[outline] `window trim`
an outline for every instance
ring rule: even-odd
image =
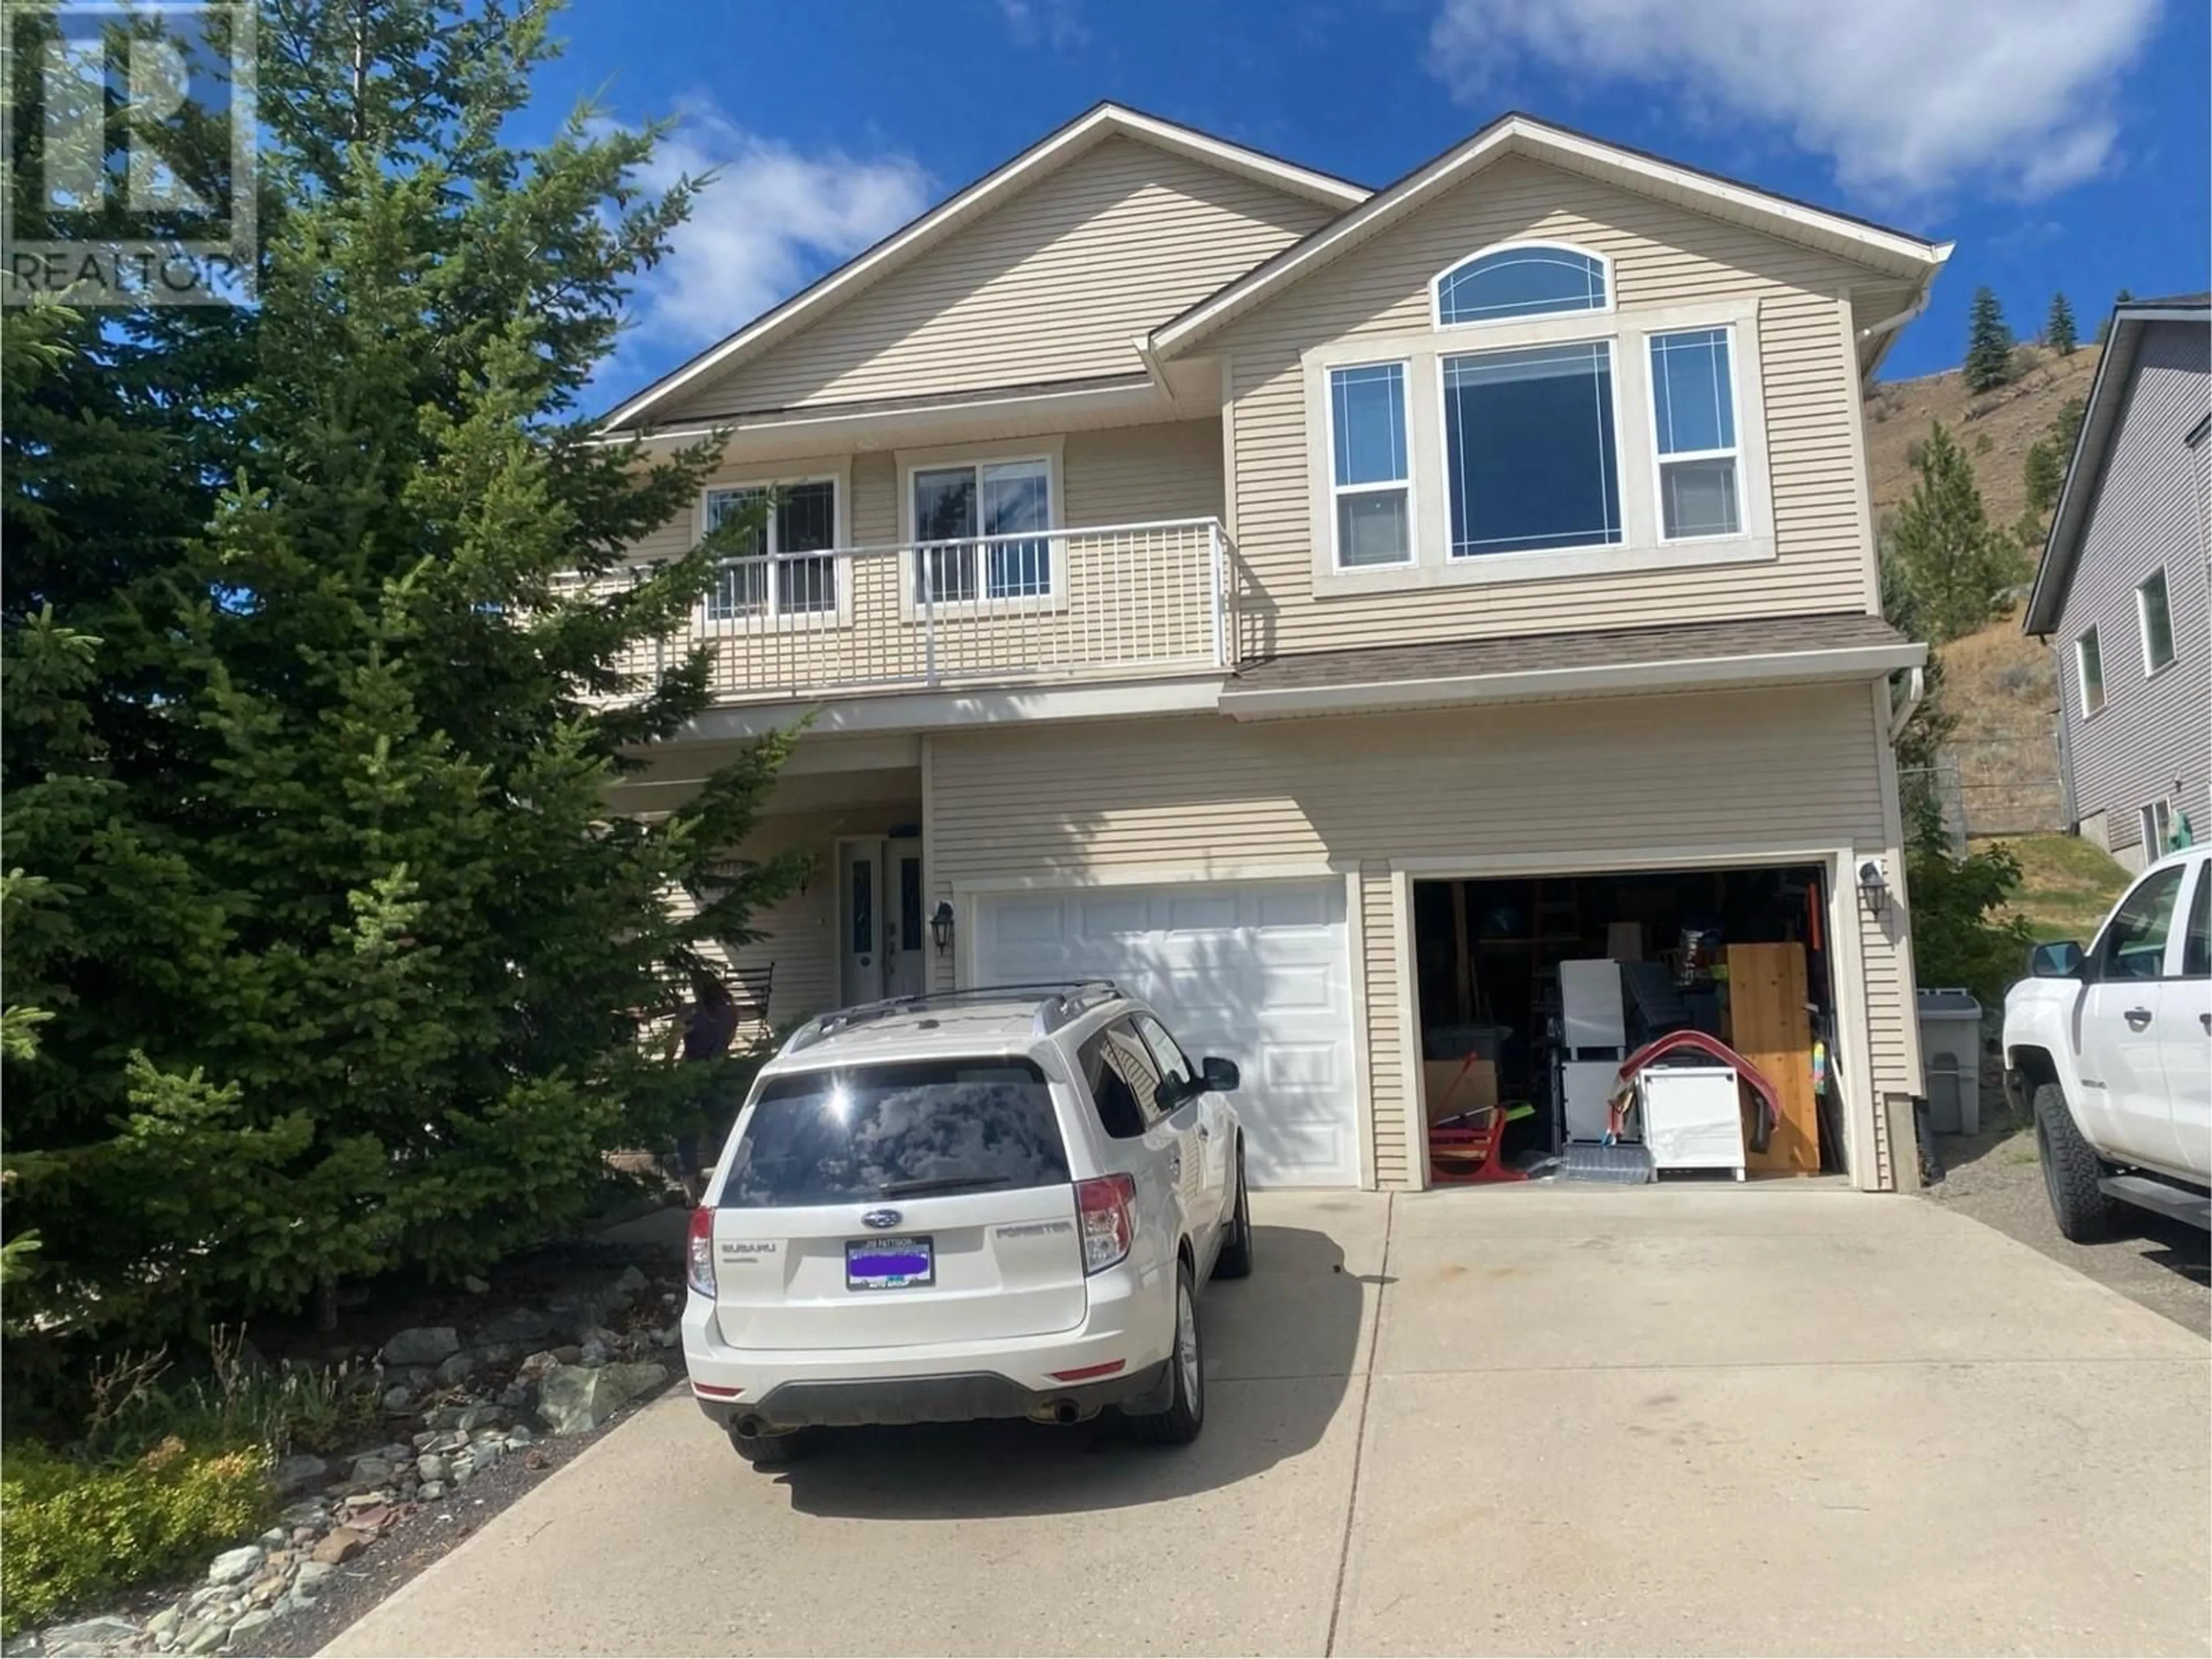
[[[830,483],[832,488],[832,540],[830,549],[794,556],[830,558],[836,603],[831,609],[786,611],[777,609],[777,586],[774,573],[775,532],[774,518],[765,528],[769,551],[763,556],[769,570],[768,609],[757,615],[721,617],[712,615],[712,591],[702,595],[693,609],[702,628],[720,634],[849,628],[853,622],[853,582],[848,514],[851,496],[849,464],[842,460],[763,474],[743,473],[716,477],[701,485],[694,503],[692,545],[696,546],[708,532],[713,496],[746,490],[775,490],[808,483]],[[717,561],[717,568],[740,562]]]
[[[1322,477],[1328,494],[1327,519],[1329,569],[1340,574],[1352,576],[1408,568],[1419,565],[1421,540],[1417,514],[1415,481],[1413,363],[1402,357],[1385,357],[1381,359],[1331,364],[1323,374],[1325,471]],[[1334,379],[1339,372],[1395,367],[1401,371],[1399,389],[1406,446],[1404,477],[1395,481],[1339,485],[1335,480]],[[1405,557],[1383,564],[1349,566],[1342,562],[1339,535],[1338,502],[1345,495],[1378,494],[1386,490],[1404,492],[1407,543]]]
[[[2173,665],[2178,658],[2178,647],[2174,638],[2171,611],[2171,591],[2166,568],[2161,564],[2136,586],[2135,594],[2139,639],[2146,679],[2154,678]],[[2154,662],[2147,596],[2148,587],[2155,581],[2166,597],[2166,611],[2167,654],[2163,661]]]
[[[1318,599],[1589,577],[1617,577],[1650,572],[1771,562],[1777,557],[1772,479],[1769,472],[1758,296],[1745,295],[1640,310],[1564,313],[1484,325],[1473,333],[1461,326],[1351,335],[1313,346],[1300,356],[1306,421],[1311,592]],[[1442,357],[1480,351],[1601,340],[1613,342],[1616,448],[1626,535],[1620,544],[1497,553],[1448,559],[1449,514],[1445,490],[1426,481],[1445,478]],[[1650,409],[1648,340],[1650,336],[1725,326],[1731,330],[1742,534],[1665,541],[1660,536],[1655,441],[1636,441],[1634,418],[1620,412],[1631,398]],[[1407,362],[1427,393],[1409,398],[1413,558],[1411,563],[1346,570],[1334,565],[1333,460],[1328,425],[1329,369],[1394,361]]]
[[[2093,625],[2075,638],[2074,648],[2078,705],[2083,720],[2092,719],[2109,705],[2109,694],[2106,685],[2101,657],[2101,642],[2098,626]],[[2090,684],[2087,660],[2087,648],[2094,648],[2097,657],[2096,690],[2097,700],[2093,706],[2089,701]]]
[[[1631,544],[1628,497],[1632,469],[1620,435],[1622,386],[1620,335],[1610,334],[1522,345],[1486,344],[1477,348],[1440,350],[1437,353],[1435,381],[1443,481],[1443,506],[1445,568],[1470,567],[1486,560],[1615,555],[1627,549]],[[1451,532],[1451,485],[1448,374],[1452,361],[1504,352],[1589,344],[1604,346],[1613,395],[1613,489],[1621,520],[1621,534],[1616,541],[1571,543],[1554,547],[1512,549],[1465,554],[1457,553]]]
[[[1069,550],[1064,505],[1063,438],[1055,435],[1047,438],[966,444],[895,452],[901,546],[898,575],[901,619],[918,623],[926,613],[917,597],[918,532],[913,490],[915,473],[965,466],[976,469],[980,510],[981,469],[986,465],[1023,463],[1044,465],[1047,482],[1047,528],[1036,537],[1048,542],[1051,578],[1045,593],[991,598],[980,569],[975,599],[932,599],[927,614],[933,619],[1000,617],[1028,611],[1063,611],[1069,607]]]
[[[1619,308],[1613,258],[1596,249],[1568,241],[1539,238],[1511,240],[1483,246],[1456,259],[1432,276],[1428,283],[1431,326],[1438,332],[1490,329],[1533,322],[1571,319],[1585,320],[1613,315]],[[1566,252],[1596,261],[1603,279],[1605,299],[1601,306],[1509,318],[1479,319],[1462,321],[1445,321],[1441,307],[1443,281],[1468,265],[1495,254],[1537,251]]]
[[[1651,457],[1651,483],[1655,527],[1662,547],[1732,542],[1740,538],[1743,531],[1671,537],[1666,532],[1664,474],[1668,465],[1725,459],[1735,463],[1739,526],[1748,524],[1745,471],[1740,332],[1733,323],[1703,329],[1646,330],[1642,339],[1647,379],[1645,405]],[[1657,381],[1650,374],[1652,352],[1659,341],[1676,335],[1717,332],[1724,337],[1728,357],[1729,396],[1736,443],[1725,448],[1667,453],[1660,450]]]
[[[2172,816],[2170,798],[2161,796],[2138,807],[2138,828],[2147,861],[2154,862],[2166,855],[2166,842],[2172,831]],[[2159,821],[2162,817],[2165,821],[2164,830],[2160,829]]]

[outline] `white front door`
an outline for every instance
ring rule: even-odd
[[[882,842],[848,840],[839,845],[841,1000],[846,1006],[879,1000],[884,994]]]
[[[929,942],[924,908],[921,844],[918,837],[898,837],[884,842],[884,878],[885,885],[884,994],[894,997],[918,995],[924,992]]]
[[[981,984],[1109,978],[1151,1005],[1194,1062],[1218,1054],[1239,1065],[1242,1086],[1230,1098],[1246,1129],[1248,1170],[1252,1185],[1357,1185],[1361,1179],[1360,1132],[1352,1036],[1351,972],[1343,882],[1322,880],[1094,887],[988,896],[975,903],[975,981]]]

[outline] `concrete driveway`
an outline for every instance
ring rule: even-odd
[[[1141,1449],[1109,1434],[1000,1425],[850,1434],[785,1474],[755,1474],[679,1394],[648,1407],[342,1635],[337,1654],[1344,1653],[2204,1653],[2211,1644],[2212,1482],[2206,1341],[1989,1229],[1922,1202],[1825,1190],[1519,1187],[1401,1196],[1274,1194],[1255,1198],[1261,1264],[1253,1280],[1214,1287],[1204,1305],[1212,1417],[1200,1443],[1182,1453]]]

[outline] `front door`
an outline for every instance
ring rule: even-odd
[[[919,838],[900,836],[884,842],[884,866],[886,885],[885,994],[894,997],[920,995],[925,989],[927,938],[924,916],[921,848]]]

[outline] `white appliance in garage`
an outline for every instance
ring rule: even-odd
[[[1243,1073],[1236,1103],[1248,1130],[1248,1172],[1253,1185],[1357,1185],[1361,1178],[1348,935],[1341,880],[1085,887],[981,896],[973,902],[974,980],[981,984],[1109,977],[1155,1006],[1194,1061],[1213,1054],[1236,1060]]]

